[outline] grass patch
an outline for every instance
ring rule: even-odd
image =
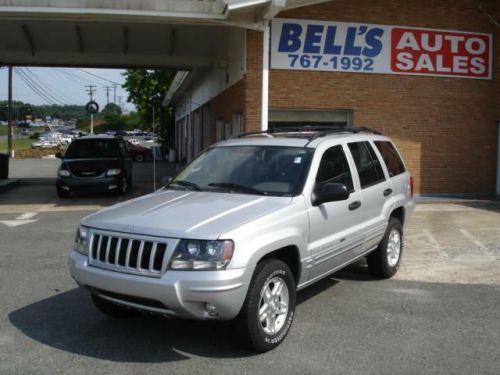
[[[32,143],[36,140],[26,139],[16,139],[18,140],[13,140],[13,147],[14,151],[26,149],[30,149]],[[0,141],[0,153],[6,153],[7,151],[7,140],[3,141],[4,140]]]

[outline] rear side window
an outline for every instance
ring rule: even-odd
[[[349,143],[349,147],[357,168],[360,180],[361,187],[364,188],[374,185],[385,180],[382,168],[378,159],[371,145],[367,142],[357,142],[355,143]]]
[[[376,141],[375,144],[381,155],[387,167],[390,177],[396,176],[405,172],[406,170],[404,165],[399,155],[394,146],[391,142],[383,141]]]
[[[341,146],[334,146],[325,151],[322,157],[316,178],[316,183],[320,185],[328,183],[339,183],[344,184],[349,192],[353,192],[353,186],[351,172],[344,152]]]

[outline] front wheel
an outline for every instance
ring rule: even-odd
[[[244,335],[251,347],[260,352],[264,352],[273,349],[283,341],[289,332],[294,318],[296,302],[296,290],[295,281],[290,269],[286,263],[276,259],[269,259],[257,265],[247,295],[244,305],[240,314],[240,323]]]
[[[399,220],[395,218],[391,218],[388,225],[384,236],[377,249],[367,257],[369,270],[372,275],[383,278],[389,278],[395,275],[399,268],[403,251],[404,240],[403,229],[402,225]]]

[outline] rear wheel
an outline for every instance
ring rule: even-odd
[[[277,259],[269,259],[258,265],[255,271],[239,318],[242,331],[244,336],[251,347],[260,352],[264,352],[273,349],[283,341],[289,332],[294,318],[296,301],[296,290],[295,281],[287,264]]]
[[[389,278],[395,275],[399,268],[403,251],[404,243],[403,227],[399,220],[395,218],[391,218],[388,225],[384,236],[377,249],[367,257],[369,270],[372,275],[383,278]]]
[[[128,318],[137,314],[138,313],[134,311],[113,303],[97,296],[98,295],[92,294],[92,300],[97,309],[102,313],[110,317],[120,319]]]
[[[140,153],[139,153],[135,155],[135,161],[138,162],[144,162],[145,158],[144,154]]]

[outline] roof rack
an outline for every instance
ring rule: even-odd
[[[371,133],[380,135],[381,133],[373,129],[366,127],[352,127],[330,126],[329,127],[304,125],[299,127],[293,127],[275,128],[259,131],[241,133],[230,138],[243,138],[247,136],[258,135],[263,135],[274,136],[275,134],[292,133],[312,133],[307,137],[308,141],[304,147],[308,146],[313,141],[318,138],[337,133]]]

